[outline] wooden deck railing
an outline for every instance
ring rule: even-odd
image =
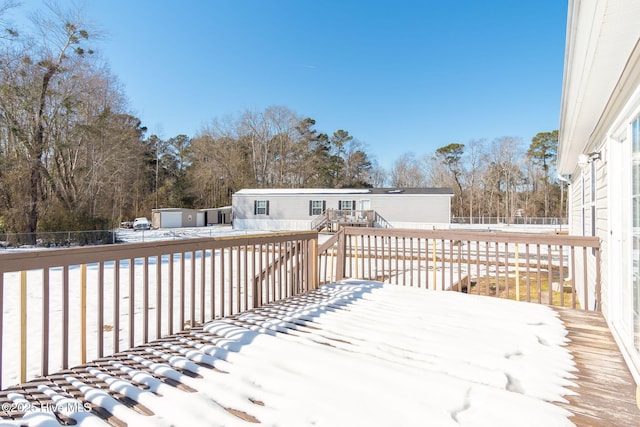
[[[314,289],[317,284],[317,232],[298,232],[234,237],[218,237],[52,250],[22,251],[0,254],[0,388],[126,349],[198,325],[215,318],[233,314]]]
[[[236,237],[217,237],[51,250],[7,252],[0,255],[0,388],[136,346],[223,316],[227,316],[313,289],[319,284],[350,278],[384,281],[400,285],[442,290],[446,289],[569,307],[598,310],[600,301],[600,251],[598,238],[539,234],[482,232],[451,230],[407,230],[384,228],[344,227],[318,248],[317,232],[277,233]]]
[[[350,278],[384,281],[401,285],[443,290],[453,290],[567,307],[600,310],[600,246],[598,237],[584,237],[549,234],[515,233],[449,230],[403,230],[399,229],[344,227],[319,247],[319,283],[325,283]]]
[[[376,219],[376,212],[372,210],[350,210],[328,209],[320,216],[315,218],[312,222],[311,227],[312,229],[321,230],[325,228],[333,232],[337,231],[341,228],[350,226],[373,227]]]

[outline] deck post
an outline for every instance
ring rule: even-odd
[[[517,242],[515,244],[515,282],[516,300],[519,301],[520,299],[520,282],[519,261],[519,246]]]
[[[596,295],[597,301],[594,308],[595,311],[601,311],[601,268],[600,264],[601,258],[600,251],[600,247],[596,247],[595,250],[596,261],[595,265],[596,269]],[[585,309],[589,309],[586,306]]]
[[[23,269],[20,273],[20,382],[22,383],[26,382],[27,372],[27,271]]]
[[[318,261],[318,239],[316,234],[316,239],[311,239],[307,241],[307,258],[306,262],[307,268],[307,278],[306,278],[308,290],[316,290],[318,287],[319,278]]]
[[[0,271],[0,389],[4,388],[3,387],[3,376],[1,367],[3,366],[3,345],[2,345],[4,333],[4,314],[3,316],[4,310],[4,273]]]
[[[80,269],[80,318],[80,346],[81,364],[85,364],[87,355],[87,264],[81,264]]]
[[[432,257],[433,279],[433,290],[437,290],[437,270],[436,266],[437,260],[437,256],[436,251],[437,247],[436,243],[436,239],[435,238],[431,240],[433,240]],[[443,285],[444,287],[444,283],[443,281]]]
[[[343,280],[345,276],[346,254],[346,246],[345,229],[341,227],[338,233],[337,249],[336,266],[336,282]]]

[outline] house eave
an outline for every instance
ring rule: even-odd
[[[629,68],[631,53],[637,50],[637,45],[640,38],[640,28],[634,18],[640,13],[640,3],[632,0],[606,0],[595,2],[589,2],[570,0],[567,22],[567,38],[565,54],[565,65],[560,118],[560,125],[557,168],[560,174],[566,175],[574,172],[579,154],[595,150],[602,141],[604,125],[610,121],[608,112],[616,108],[616,98],[621,92],[616,90],[624,85],[625,70]]]

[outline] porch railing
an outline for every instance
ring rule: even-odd
[[[127,349],[200,324],[215,318],[229,315],[313,289],[317,286],[317,232],[298,232],[236,237],[219,237],[51,250],[23,251],[0,254],[0,388]]]
[[[549,234],[489,232],[446,230],[419,230],[345,227],[319,246],[319,283],[324,283],[341,280],[346,277],[360,279],[383,281],[400,285],[442,290],[451,290],[568,307],[596,310],[600,310],[600,244],[598,238]]]
[[[448,230],[412,230],[387,228],[343,227],[319,247],[315,231],[224,237],[217,237],[63,249],[13,252],[0,254],[0,388],[126,349],[209,321],[314,289],[320,284],[350,278],[383,281],[399,285],[441,290],[451,290],[576,308],[600,310],[600,248],[598,238],[547,234],[509,233]]]
[[[343,227],[354,226],[367,227],[373,227],[376,219],[376,212],[372,210],[351,210],[327,209],[323,214],[325,218],[323,221],[323,225],[331,231],[335,232],[336,231]],[[313,226],[318,221],[314,220]]]
[[[311,222],[311,224],[310,229],[313,230],[320,231],[327,227],[328,222],[328,218],[327,214],[323,212],[323,213],[315,217]]]

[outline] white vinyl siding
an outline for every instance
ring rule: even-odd
[[[311,215],[318,211],[319,203],[316,203],[316,209],[312,211],[312,201],[323,201],[323,210],[338,209],[349,211],[360,209],[362,200],[368,201],[367,203],[381,221],[377,226],[383,224],[401,228],[432,228],[438,224],[450,224],[450,207],[451,193],[425,194],[381,193],[362,192],[360,189],[348,194],[343,190],[326,189],[323,193],[311,188],[309,192],[299,190],[290,193],[276,189],[269,193],[264,189],[259,189],[254,193],[243,191],[233,194],[233,227],[239,229],[286,230],[310,230],[312,220],[319,215]],[[267,214],[257,214],[256,201],[268,201]],[[264,212],[265,206],[261,205],[261,212]]]
[[[583,190],[583,181],[581,178],[577,178],[569,187],[569,193],[571,210],[569,214],[570,234],[579,235],[583,235],[583,218],[582,214],[583,200],[582,194]]]

